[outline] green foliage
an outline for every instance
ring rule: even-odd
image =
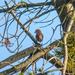
[[[20,73],[18,74],[20,75],[24,75],[24,73],[22,72]]]
[[[61,58],[59,59],[63,58],[64,54],[64,52],[61,48],[61,50],[57,48],[58,49],[54,49],[54,55],[59,58]]]
[[[42,68],[39,68],[38,71],[41,72],[42,72]]]
[[[24,0],[21,0],[21,2],[24,2]]]
[[[30,72],[29,75],[34,75],[34,73],[32,72]]]
[[[73,69],[75,69],[75,32],[71,32],[67,40],[68,46],[68,52],[69,56],[68,57],[67,70],[68,71],[73,73],[74,72]]]
[[[75,73],[74,71],[75,69],[75,32],[70,32],[68,37],[67,40],[68,52],[68,57],[67,70],[68,73]],[[56,49],[55,50],[55,56],[60,57],[58,58],[63,58],[64,56],[64,50],[60,50],[58,48]],[[62,48],[63,49],[65,49],[63,47],[64,45],[63,41],[61,46]]]

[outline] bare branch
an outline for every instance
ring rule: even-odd
[[[20,60],[20,59],[25,57],[32,53],[33,50],[35,50],[33,46],[32,46],[28,48],[23,50],[22,51],[17,53],[17,54],[11,56],[4,60],[0,62],[0,69],[15,62],[18,60]]]
[[[45,6],[53,4],[50,2],[45,2],[47,3],[44,2],[42,3],[29,4],[27,3],[28,4],[24,3],[19,3],[16,5],[9,8],[3,9],[4,8],[0,9],[0,13],[7,12],[8,12],[8,11],[13,9],[14,10],[21,8],[29,7],[27,8],[31,7],[35,7],[45,5]]]
[[[54,57],[49,55],[48,58],[46,59],[46,56],[45,53],[47,53],[50,50],[50,47],[53,45],[54,46],[54,45],[57,45],[59,41],[56,41],[52,43],[51,45],[43,49],[43,51],[41,49],[40,52],[37,53],[36,55],[33,55],[33,58],[32,57],[26,61],[20,64],[15,66],[15,67],[18,67],[16,69],[19,69],[17,71],[19,71],[26,66],[28,67],[27,65],[29,65],[31,63],[32,64],[34,61],[45,55],[45,59],[47,60],[50,59],[51,57]],[[2,65],[1,68],[3,67],[10,64],[9,63],[5,63],[5,65],[3,64],[2,63],[9,61],[10,63],[13,63],[14,61],[16,61],[30,54],[29,53],[32,53],[33,50],[35,50],[34,47],[27,48],[28,49],[18,53],[19,54],[14,55],[1,62]],[[53,59],[50,62],[53,64],[56,62],[56,64],[55,65],[56,67],[61,67],[63,66],[60,60],[57,60],[57,61],[55,59]],[[1,74],[4,74],[4,73],[11,73],[12,72],[15,71],[15,68],[12,68],[10,70],[7,70],[1,73]],[[16,58],[16,59],[13,59],[13,58]],[[38,54],[40,55],[38,56]],[[33,61],[31,62],[31,60]],[[23,67],[20,67],[23,66]],[[32,51],[30,52],[30,51]],[[20,56],[20,55],[22,55]],[[23,64],[24,63],[24,65]],[[45,52],[44,52],[45,51]],[[33,60],[32,59],[33,59]],[[11,61],[12,60],[12,61]],[[10,61],[11,61],[11,62]]]
[[[65,54],[64,61],[63,74],[64,75],[66,74],[66,71],[68,59],[68,53],[67,40],[69,33],[70,32],[72,27],[74,23],[75,11],[71,12],[70,12],[68,16],[70,17],[70,22],[68,24],[67,32],[65,34],[64,38],[64,42]],[[70,2],[68,5],[67,3],[67,10],[68,12],[72,10],[74,10],[73,6]]]

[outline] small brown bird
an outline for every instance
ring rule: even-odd
[[[9,38],[5,38],[3,43],[6,47],[10,45],[11,44]]]
[[[40,42],[43,40],[43,35],[40,29],[36,29],[35,31],[36,35],[37,36],[35,36],[37,41]]]

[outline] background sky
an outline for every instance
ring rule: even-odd
[[[30,29],[29,30],[32,34],[34,37],[35,35],[34,31],[38,28],[41,30],[44,36],[44,38],[42,42],[43,45],[44,43],[43,47],[45,47],[51,43],[52,42],[56,40],[61,38],[60,29],[62,27],[58,26],[55,32],[53,38],[52,36],[52,40],[51,37],[53,33],[53,29],[55,29],[57,25],[60,25],[60,21],[58,15],[56,11],[53,11],[51,12],[46,15],[45,15],[38,19],[34,20],[34,22],[30,25]],[[23,33],[22,34],[19,38],[18,40],[19,44],[20,44],[22,40],[24,41],[22,43],[19,50],[20,51],[33,45],[33,41],[27,36],[25,35],[27,34]],[[10,53],[6,48],[3,44],[2,46],[2,43],[0,43],[0,61],[1,61],[12,55],[16,53],[17,51],[14,53]],[[0,34],[1,35],[3,35],[4,31],[5,25],[1,26],[3,24],[7,21],[4,20],[6,20],[8,16],[9,20],[12,18],[10,14],[9,16],[2,13],[0,13]],[[11,22],[12,21],[8,22],[8,29],[9,35],[8,35],[10,38],[12,34],[13,36],[15,31],[16,33],[16,29],[17,25],[16,21],[12,22],[11,26],[10,24]],[[34,16],[36,14],[31,13],[33,14],[26,13],[22,15],[20,19],[22,23],[25,23],[29,18],[30,16],[30,18]],[[10,47],[10,48],[13,52],[17,46],[16,38],[12,38],[10,39],[13,45],[13,43],[14,43],[13,47]],[[32,3],[43,2],[46,0],[30,0]],[[38,67],[38,69],[41,65],[42,67],[42,59],[41,59],[39,60],[38,60],[37,64],[39,64]],[[40,21],[43,22],[49,20],[53,20],[51,19],[55,18],[52,23],[52,21],[51,21],[47,23],[40,23]],[[22,30],[18,25],[18,30],[19,30],[17,34],[18,36],[22,31]],[[48,63],[45,65],[45,69],[52,65],[53,64]],[[0,6],[2,6],[4,5],[4,0],[0,0]],[[19,63],[24,60],[26,59],[24,57],[23,59],[11,65],[13,65]],[[8,0],[7,0],[8,4],[10,2],[9,6],[10,5],[11,6],[14,4]],[[55,75],[58,75],[59,73],[60,72],[55,72]],[[1,69],[0,72],[5,69],[9,67],[6,67],[6,68]],[[19,0],[15,0],[17,3],[21,1]],[[3,36],[0,36],[0,41],[1,41],[2,37]],[[54,6],[50,6],[50,9],[54,8],[52,7]],[[20,9],[20,11],[26,10],[24,9]],[[5,37],[7,37],[7,34],[5,32]],[[27,70],[29,71],[32,69],[30,68]],[[1,18],[5,16],[6,16],[6,18]],[[47,44],[45,44],[46,42],[49,41]],[[24,38],[26,36],[25,40],[22,39],[24,39]],[[23,1],[27,1],[29,0],[25,0]],[[44,20],[42,19],[47,18]],[[55,68],[53,67],[52,67],[53,69]],[[12,66],[8,66],[10,67]],[[1,10],[1,7],[0,8]],[[49,24],[51,25],[48,25]],[[47,27],[44,27],[45,26]]]

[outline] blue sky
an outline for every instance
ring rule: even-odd
[[[29,31],[32,33],[33,36],[35,36],[35,34],[34,31],[38,28],[41,30],[44,36],[44,38],[42,44],[45,44],[47,41],[51,39],[51,41],[48,42],[46,45],[42,46],[45,47],[52,42],[58,39],[61,38],[61,35],[60,35],[60,26],[57,27],[56,31],[55,31],[55,33],[52,39],[51,39],[51,37],[53,33],[53,29],[55,29],[55,27],[60,24],[60,21],[56,11],[53,11],[44,16],[43,16],[41,18],[34,20],[34,22],[30,25],[30,28]],[[0,61],[4,60],[6,58],[14,54],[14,53],[10,53],[6,48],[5,46],[0,45]],[[22,50],[31,46],[33,45],[33,41],[27,35],[24,41],[23,41],[23,43],[21,44],[21,48],[19,49],[20,52]],[[8,32],[9,32],[9,34],[14,34],[14,32],[16,32],[17,23],[15,21],[11,24],[11,26],[9,27]],[[29,13],[23,14],[23,16],[22,15],[20,19],[22,21],[22,23],[25,23],[29,19],[29,16],[31,18],[35,14],[32,14],[30,15]],[[16,38],[12,38],[10,39],[13,44],[15,42],[15,44],[14,44],[15,46],[11,47],[10,49],[14,50],[18,46],[16,45],[18,43],[16,42]],[[51,21],[49,23],[51,23],[52,22],[52,24],[48,25],[48,23],[36,23],[40,21],[43,22],[43,21],[52,20],[54,17],[55,19],[53,20],[53,22]],[[25,37],[26,34],[24,33],[19,37],[18,41],[19,41],[19,43],[22,41],[22,39]],[[44,2],[45,0],[29,0],[33,2],[37,3],[37,2]],[[2,35],[4,31],[4,28],[5,26],[0,27],[0,33]],[[0,25],[1,25],[7,21],[5,21],[5,18],[2,19],[2,20],[0,20]],[[17,35],[20,34],[20,32],[22,32],[22,29],[18,26],[18,29],[19,30],[17,34]],[[4,5],[4,0],[0,0],[0,6]],[[52,65],[48,63],[47,65],[45,65],[45,68],[49,67],[49,65]],[[43,65],[41,64],[41,59],[38,61],[38,64]],[[4,14],[0,13],[0,16],[3,16]],[[9,15],[9,19],[11,19],[11,15]],[[19,2],[20,0],[16,0],[16,2]],[[58,75],[58,73],[57,72],[55,72],[55,75],[57,74]],[[42,27],[42,26],[45,26],[48,25],[47,27]],[[50,10],[52,8],[54,8],[51,6]],[[43,20],[44,18],[47,18],[45,20]],[[5,34],[5,37],[8,36]],[[29,14],[28,16],[25,15]],[[7,0],[7,1],[10,1],[10,0]],[[9,38],[11,35],[9,35]],[[0,37],[0,40],[1,40],[1,37]],[[41,67],[38,65],[38,67]],[[16,51],[15,53],[18,52]],[[10,5],[12,5],[12,3]],[[42,19],[43,21],[41,21]],[[11,23],[10,22],[8,24]],[[27,1],[27,0],[24,0]],[[8,17],[6,16],[6,17]],[[57,16],[57,17],[56,16]],[[56,17],[56,18],[55,17]],[[53,67],[54,68],[54,67]]]

